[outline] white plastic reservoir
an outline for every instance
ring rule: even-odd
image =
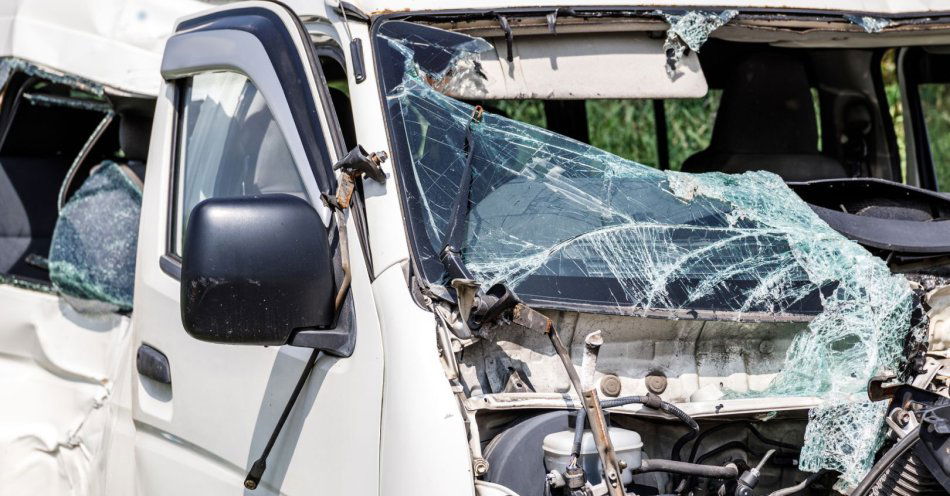
[[[618,459],[626,463],[626,467],[621,474],[623,484],[631,484],[633,477],[632,470],[641,466],[641,449],[643,444],[640,436],[637,432],[615,427],[609,427],[608,432]],[[545,437],[542,444],[545,468],[548,472],[555,470],[563,474],[570,461],[574,434],[572,430],[552,433]],[[598,454],[591,430],[585,430],[583,435],[578,463],[584,470],[588,481],[595,485],[601,482],[602,473]]]

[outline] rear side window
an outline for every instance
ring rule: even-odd
[[[178,166],[175,184],[175,208],[172,251],[180,257],[183,245],[183,236],[190,211],[202,200],[215,197],[237,197],[273,193],[288,193],[310,201],[284,136],[261,94],[247,77],[233,72],[211,72],[194,76],[184,83],[180,111],[180,135]]]
[[[926,128],[927,141],[930,145],[930,151],[938,186],[938,190],[944,192],[950,191],[950,84],[940,83],[928,83],[919,85],[919,91],[922,114]]]

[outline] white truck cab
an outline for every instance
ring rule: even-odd
[[[0,70],[0,331],[0,494],[83,494],[622,495],[942,494],[950,489],[949,299],[950,213],[950,2],[848,1],[834,7],[810,0],[718,3],[663,1],[635,7],[621,2],[424,2],[408,7],[377,2],[119,2],[108,16],[94,1],[54,10],[48,0],[22,0],[9,10]]]

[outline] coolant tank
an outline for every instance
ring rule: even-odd
[[[609,427],[608,432],[618,459],[626,462],[626,467],[620,475],[624,484],[631,484],[633,477],[632,470],[641,466],[641,451],[643,444],[640,436],[637,432],[615,427]],[[545,468],[548,472],[555,470],[563,474],[570,461],[572,447],[574,436],[574,431],[562,431],[549,434],[544,439],[542,444]],[[578,462],[584,470],[588,481],[595,485],[601,482],[602,477],[599,457],[591,430],[585,430],[582,440],[580,457]]]

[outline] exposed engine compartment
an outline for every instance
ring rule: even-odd
[[[546,313],[557,325],[585,384],[596,384],[617,456],[622,462],[621,480],[628,494],[754,495],[829,494],[842,490],[861,495],[907,494],[912,495],[946,494],[940,483],[950,472],[942,472],[939,455],[923,463],[928,451],[922,442],[908,443],[905,438],[919,435],[921,424],[950,425],[950,363],[944,350],[947,306],[946,290],[942,286],[923,295],[931,351],[909,364],[912,375],[902,382],[892,375],[873,379],[868,395],[886,410],[880,458],[868,477],[856,487],[841,488],[838,470],[801,471],[802,451],[809,435],[810,409],[821,403],[819,398],[783,397],[741,398],[730,391],[763,390],[779,371],[791,342],[805,323],[670,320],[564,312]],[[444,356],[447,370],[454,369],[460,398],[469,415],[476,472],[488,483],[480,494],[555,495],[608,494],[595,489],[603,478],[591,429],[584,429],[580,450],[576,450],[578,413],[567,374],[559,367],[556,351],[543,336],[514,325],[494,329],[495,340],[458,340],[446,325],[441,328],[444,350],[456,350]],[[929,428],[939,451],[950,441],[950,429]],[[847,448],[853,440],[836,432],[821,442]],[[685,418],[695,420],[696,432],[659,402],[680,410]]]

